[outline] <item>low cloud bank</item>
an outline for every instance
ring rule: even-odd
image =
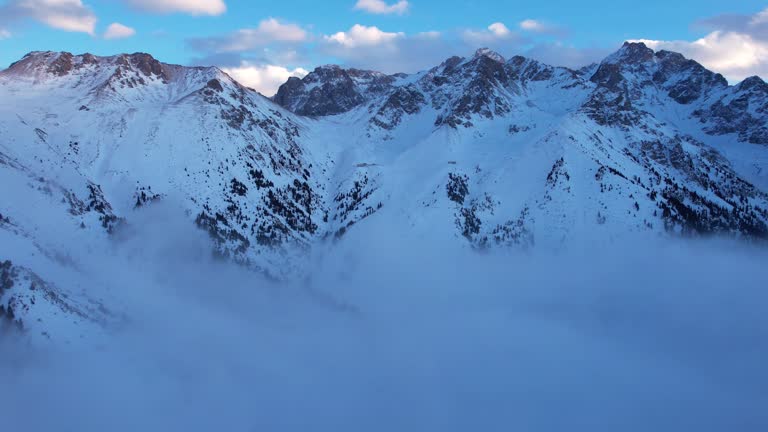
[[[206,239],[196,232],[162,225],[126,235],[112,256],[87,258],[95,281],[112,280],[107,289],[119,300],[113,306],[126,316],[125,324],[112,330],[107,340],[66,346],[30,347],[5,337],[0,346],[0,408],[5,429],[31,431],[64,430],[93,431],[177,430],[278,431],[334,430],[343,431],[593,430],[598,431],[764,431],[768,425],[768,374],[767,251],[720,241],[664,242],[641,240],[608,250],[593,250],[587,244],[556,253],[476,252],[447,244],[381,235],[361,224],[341,243],[312,257],[315,270],[302,283],[282,284],[266,281],[237,267],[208,259]]]

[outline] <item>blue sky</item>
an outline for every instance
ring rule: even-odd
[[[652,47],[678,50],[726,76],[733,82],[755,74],[765,76],[768,69],[768,7],[767,1],[677,0],[614,1],[602,0],[543,0],[536,2],[473,0],[295,0],[269,1],[221,0],[0,0],[0,67],[4,67],[33,50],[63,50],[76,53],[91,52],[100,55],[141,51],[150,53],[162,61],[183,64],[212,64],[223,68],[244,82],[268,94],[290,75],[302,75],[318,64],[335,63],[390,72],[413,72],[436,64],[450,55],[467,55],[480,46],[488,46],[505,55],[522,54],[553,64],[574,67],[598,61],[626,40],[643,39]]]

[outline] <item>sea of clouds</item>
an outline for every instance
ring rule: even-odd
[[[571,244],[559,251],[474,251],[453,240],[444,242],[403,235],[383,221],[357,225],[342,242],[318,248],[309,258],[310,274],[291,283],[272,282],[242,268],[210,257],[210,245],[202,232],[179,225],[165,215],[149,215],[156,218],[121,236],[110,255],[79,253],[79,263],[93,276],[95,290],[109,291],[112,311],[125,317],[102,338],[75,344],[30,345],[21,338],[0,338],[0,429],[11,431],[586,431],[768,431],[768,250],[721,240],[664,240],[639,237],[610,247]]]

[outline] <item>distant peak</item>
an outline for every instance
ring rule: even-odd
[[[768,85],[763,79],[758,76],[752,76],[745,79],[737,85],[739,90],[753,90],[751,89],[762,90],[768,92]]]
[[[7,70],[13,73],[23,75],[28,74],[45,73],[49,73],[60,76],[65,75],[73,68],[73,55],[68,52],[38,51],[32,51],[27,54],[20,60],[11,64]]]
[[[122,58],[123,57],[127,58],[133,61],[139,61],[160,62],[156,59],[150,54],[142,52],[134,52],[136,53],[128,54],[122,54]]]
[[[653,60],[655,53],[652,49],[648,48],[644,42],[640,41],[626,41],[620,49],[611,56],[609,56],[607,60],[611,62],[638,63],[645,63]]]
[[[41,51],[34,51],[27,54],[20,60],[10,65],[8,69],[9,73],[19,75],[36,75],[47,74],[59,77],[63,77],[82,70],[87,67],[94,66],[109,68],[114,67],[124,70],[134,70],[146,76],[156,76],[166,80],[168,76],[167,66],[155,59],[152,55],[145,53],[122,54],[106,57],[102,57],[87,53],[75,55],[69,52]],[[120,75],[119,69],[116,74]]]
[[[316,67],[313,72],[331,71],[335,71],[342,70],[342,67],[338,65],[334,64],[324,64],[326,65],[321,65]]]
[[[510,65],[514,67],[521,67],[529,65],[540,66],[546,66],[537,60],[519,55],[516,55],[512,57],[506,62]]]
[[[372,75],[382,76],[386,74],[380,72],[362,69],[352,68],[345,68],[339,65],[333,64],[327,64],[325,65],[317,66],[312,73],[319,74],[329,74],[334,75],[344,73],[351,75],[359,76]]]
[[[147,76],[151,76],[155,75],[166,79],[168,78],[165,72],[163,64],[157,60],[152,55],[145,53],[134,53],[132,54],[127,54],[121,55],[119,63],[135,68]]]
[[[484,57],[489,58],[500,63],[505,63],[505,58],[498,53],[488,48],[480,48],[474,53],[474,58]]]
[[[305,81],[310,82],[318,81],[322,82],[327,80],[336,79],[348,76],[346,70],[340,66],[331,64],[324,65],[318,66],[304,78]]]
[[[34,57],[43,56],[47,56],[55,53],[51,51],[31,51],[24,55],[23,58]]]
[[[637,49],[648,49],[647,45],[642,41],[625,41],[623,44],[622,48]]]
[[[667,59],[672,59],[678,61],[688,60],[680,53],[664,50],[659,50],[655,55],[660,58]]]
[[[652,49],[648,47],[644,41],[625,41],[620,50],[618,51],[631,54],[638,54],[655,53]]]
[[[461,64],[465,59],[461,57],[457,56],[452,56],[444,61],[440,66],[443,70],[447,72],[454,69],[457,65]]]

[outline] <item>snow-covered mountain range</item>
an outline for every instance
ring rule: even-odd
[[[653,51],[641,43],[629,43],[600,63],[577,70],[550,66],[519,56],[508,60],[487,49],[469,58],[452,57],[427,72],[390,75],[335,66],[320,66],[304,78],[290,78],[270,100],[238,83],[218,69],[168,65],[142,53],[105,57],[34,51],[0,73],[0,258],[0,315],[53,337],[51,328],[71,336],[66,326],[94,329],[117,316],[98,298],[91,298],[73,250],[106,251],[113,239],[148,219],[142,215],[164,201],[184,208],[184,221],[208,233],[217,254],[279,279],[301,277],[312,249],[342,241],[349,231],[376,218],[395,236],[406,235],[424,239],[451,239],[472,248],[559,248],[586,237],[592,242],[618,242],[628,233],[668,236],[721,234],[756,241],[768,239],[768,84],[756,76],[731,87],[722,76],[675,52]],[[60,326],[42,321],[62,316]]]

